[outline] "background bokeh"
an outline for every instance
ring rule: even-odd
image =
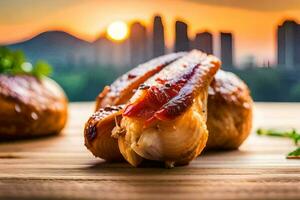
[[[106,84],[110,84],[115,78],[139,64],[159,55],[176,51],[187,51],[194,48],[215,54],[222,59],[223,69],[234,72],[247,82],[256,101],[300,101],[300,26],[297,21],[300,17],[300,2],[296,0],[255,0],[251,1],[235,0],[167,0],[139,1],[135,0],[121,1],[114,0],[110,1],[93,0],[89,1],[67,0],[40,1],[35,0],[13,0],[9,1],[0,1],[0,44],[14,50],[23,50],[30,62],[34,62],[40,59],[45,60],[53,66],[54,70],[51,76],[63,87],[71,101],[84,101],[93,100]],[[122,40],[117,41],[107,37],[106,30],[109,25],[119,19],[127,24],[130,33]]]

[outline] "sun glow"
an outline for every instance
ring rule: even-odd
[[[107,36],[111,39],[116,41],[120,41],[125,39],[128,35],[128,27],[126,23],[122,21],[114,21],[116,22],[112,22],[107,28],[106,33],[107,31]]]

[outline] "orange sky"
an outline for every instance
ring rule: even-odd
[[[266,60],[275,61],[276,49],[275,33],[277,24],[281,23],[283,18],[300,19],[300,1],[290,0],[290,7],[281,3],[285,2],[289,4],[288,0],[279,0],[275,1],[265,0],[254,0],[250,1],[240,0],[221,0],[217,1],[185,0],[125,0],[121,1],[113,0],[108,1],[100,0],[54,0],[50,1],[28,0],[0,1],[0,43],[4,44],[22,40],[38,33],[42,31],[55,29],[64,30],[81,38],[92,41],[102,32],[109,23],[116,20],[123,20],[129,23],[135,20],[141,20],[145,25],[150,25],[153,15],[157,13],[161,14],[165,24],[167,38],[167,44],[171,46],[173,39],[174,23],[176,19],[181,19],[189,24],[189,34],[192,38],[196,32],[206,30],[213,32],[217,36],[218,31],[228,31],[233,32],[235,39],[236,60],[240,60],[249,55],[254,55],[260,63]]]

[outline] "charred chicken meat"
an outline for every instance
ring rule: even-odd
[[[132,165],[137,166],[141,163],[143,159],[163,161],[168,166],[186,164],[199,155],[205,146],[208,135],[206,124],[207,113],[206,108],[207,95],[208,87],[214,75],[218,70],[220,66],[219,60],[213,56],[209,56],[199,51],[195,50],[187,54],[181,53],[177,59],[163,67],[139,86],[132,97],[127,102],[124,106],[108,106],[114,103],[108,103],[98,110],[88,121],[85,128],[85,144],[95,155],[108,160],[117,160],[123,157]],[[101,140],[100,138],[109,138],[112,142]],[[108,145],[106,147],[102,142]]]
[[[194,50],[188,53],[181,53],[171,54],[157,58],[135,68],[118,79],[109,87],[108,86],[97,96],[96,111],[86,123],[84,133],[86,147],[96,156],[109,161],[115,161],[124,159],[134,166],[138,166],[144,160],[154,160],[164,162],[167,167],[187,164],[201,153],[205,146],[210,149],[228,149],[237,148],[250,133],[252,118],[252,100],[247,86],[237,77],[230,73],[219,70],[220,62],[216,57]],[[241,118],[235,117],[241,114]]]

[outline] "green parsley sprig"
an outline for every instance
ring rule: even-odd
[[[291,152],[287,155],[287,158],[292,159],[300,159],[300,147],[297,148],[297,149]]]
[[[298,146],[298,142],[300,141],[300,133],[295,129],[293,129],[289,131],[283,131],[272,129],[264,129],[260,128],[256,131],[258,135],[263,135],[277,137],[283,137],[288,138],[292,140],[296,146]],[[288,152],[287,158],[295,158],[300,159],[300,147],[297,147],[298,148],[297,149],[289,153]]]
[[[51,74],[52,72],[52,67],[46,62],[42,60],[38,60],[37,62],[33,64],[27,61],[25,56],[23,52],[21,51],[13,51],[5,47],[0,47],[0,74],[16,75],[25,74],[32,75],[37,77],[40,78],[43,76],[47,76]]]

